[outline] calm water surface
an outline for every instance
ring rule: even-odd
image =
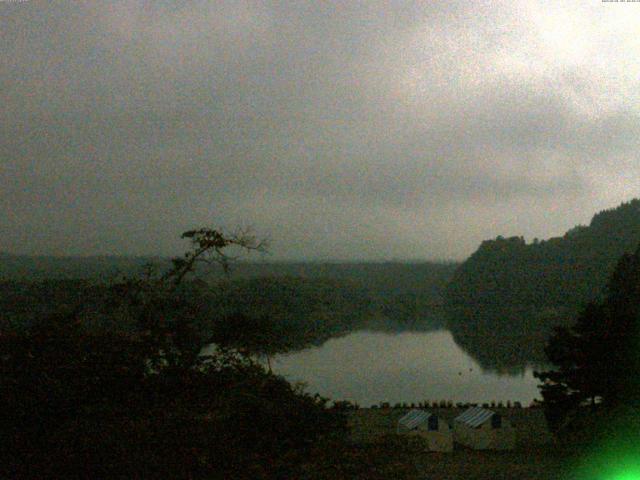
[[[434,332],[410,332],[395,334],[360,331],[351,333],[346,336],[329,340],[321,346],[290,354],[277,356],[272,363],[273,370],[293,382],[300,381],[305,382],[310,393],[318,393],[334,400],[348,400],[367,406],[384,401],[392,402],[416,402],[449,399],[455,402],[519,401],[527,405],[535,398],[540,398],[536,381],[530,368],[520,375],[501,375],[486,372],[456,344],[448,331],[442,330]]]

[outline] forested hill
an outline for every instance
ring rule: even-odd
[[[483,242],[475,253],[457,269],[447,289],[447,302],[454,305],[477,304],[516,304],[520,305],[569,306],[579,305],[593,299],[600,294],[618,259],[625,253],[633,253],[640,242],[640,200],[635,199],[616,208],[600,212],[594,216],[589,226],[578,226],[570,230],[562,237],[526,244],[522,237],[502,238]]]
[[[303,341],[320,342],[334,335],[358,328],[388,331],[441,328],[444,324],[442,294],[457,265],[452,263],[403,263],[399,262],[369,263],[236,262],[232,264],[229,278],[223,275],[221,268],[199,271],[198,278],[211,280],[212,292],[224,292],[223,298],[207,295],[208,306],[220,316],[236,312],[255,320],[268,318],[271,326],[294,347],[305,345]],[[145,264],[154,264],[160,272],[170,264],[169,259],[146,257],[25,257],[0,254],[0,325],[25,325],[47,312],[62,307],[79,306],[106,286],[122,275],[141,275]]]
[[[474,337],[490,335],[497,344],[503,336],[538,336],[541,342],[553,325],[571,320],[581,305],[600,296],[619,258],[625,253],[633,253],[640,242],[640,200],[636,199],[596,214],[588,226],[578,226],[568,231],[564,236],[527,244],[522,237],[499,238],[483,242],[475,253],[458,267],[445,293],[445,302],[450,312],[452,329],[469,342]],[[513,348],[527,348],[522,345]],[[541,346],[537,350],[541,355]]]

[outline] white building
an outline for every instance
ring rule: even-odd
[[[516,439],[515,430],[509,421],[501,415],[489,410],[478,407],[472,407],[454,419],[454,440],[459,443],[468,447],[478,450],[512,450],[516,444]]]
[[[449,452],[453,451],[453,437],[451,429],[448,423],[434,414],[421,410],[413,409],[399,419],[397,427],[397,433],[402,434],[418,436],[424,440],[428,451]]]

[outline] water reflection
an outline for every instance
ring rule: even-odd
[[[347,399],[366,406],[383,401],[394,402],[417,402],[447,399],[457,402],[519,401],[526,405],[538,397],[537,380],[533,377],[531,368],[525,368],[517,375],[501,375],[483,370],[480,365],[460,348],[448,330],[426,332],[408,332],[393,334],[368,331],[358,331],[339,338],[330,339],[320,346],[276,357],[273,363],[274,371],[284,376],[291,381],[302,381],[306,383],[310,392],[316,392],[333,399]]]
[[[529,305],[503,305],[491,304],[468,306],[457,308],[449,307],[445,313],[447,328],[451,331],[456,344],[488,370],[504,373],[519,373],[529,368],[544,369],[547,361],[544,349],[549,337],[555,326],[569,326],[572,322],[570,312],[557,308],[540,309]]]

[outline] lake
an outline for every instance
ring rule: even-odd
[[[273,371],[293,382],[300,381],[306,383],[308,393],[318,393],[333,400],[349,400],[365,407],[385,401],[392,403],[449,400],[460,402],[520,401],[526,406],[535,398],[540,398],[532,368],[526,368],[520,374],[504,375],[485,371],[456,344],[450,332],[446,330],[428,332],[383,333],[366,331],[356,331],[342,337],[330,339],[320,346],[306,349],[298,352],[276,356],[272,362]]]

